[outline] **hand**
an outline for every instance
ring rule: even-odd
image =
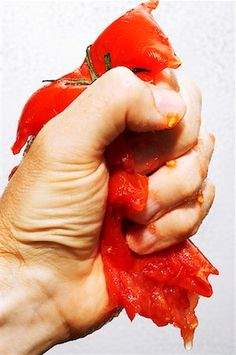
[[[185,115],[185,106],[181,97],[177,92],[151,86],[141,81],[126,68],[118,68],[112,70],[99,79],[63,112],[51,121],[41,130],[19,168],[10,182],[1,200],[1,231],[0,278],[6,290],[4,313],[4,330],[0,329],[1,345],[6,353],[7,347],[11,347],[9,353],[23,349],[22,353],[39,353],[59,342],[79,337],[92,331],[100,326],[114,314],[114,310],[109,309],[108,298],[99,247],[99,237],[106,205],[108,174],[103,156],[104,149],[111,142],[126,128],[138,132],[145,132],[170,128],[173,134],[170,138],[168,149],[163,153],[164,159],[169,160],[187,151],[196,144],[199,127],[200,100],[193,87],[185,98],[187,105],[185,119],[174,129],[169,124],[169,113],[176,113],[177,120],[174,125]],[[151,221],[149,213],[152,204],[155,223],[169,224],[168,214],[181,213],[181,206],[166,215],[165,212],[173,209],[185,199],[193,199],[191,191],[196,194],[197,188],[201,188],[205,177],[212,148],[201,149],[212,141],[205,137],[200,144],[177,161],[176,169],[171,170],[168,179],[168,189],[182,191],[181,178],[189,165],[191,169],[197,160],[193,156],[198,156],[204,171],[196,187],[192,182],[189,193],[173,194],[172,199],[162,190],[163,204],[151,203],[152,193],[159,192],[155,181],[163,181],[167,168],[163,167],[150,177],[150,196],[147,208],[137,222],[147,223]],[[212,202],[212,197],[203,190],[205,202],[197,207],[203,211],[198,217],[198,225]],[[140,252],[146,252],[145,232],[142,237]],[[164,247],[176,241],[174,235],[169,232],[169,243],[163,243]],[[136,244],[132,244],[132,232],[128,237],[128,242],[133,249],[137,249]],[[17,336],[15,344],[8,338],[14,331]],[[158,234],[155,234],[156,245],[153,249],[158,249]],[[182,206],[182,212],[186,213],[189,207]],[[30,329],[30,342],[25,328]],[[189,237],[188,233],[183,233],[182,238]],[[145,161],[145,157],[140,157],[139,162]],[[175,218],[172,222],[175,229]]]

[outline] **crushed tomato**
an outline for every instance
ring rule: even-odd
[[[106,152],[106,157],[110,173],[109,189],[107,207],[101,238],[101,250],[111,307],[124,307],[131,321],[136,314],[152,319],[158,326],[164,326],[170,323],[180,328],[185,344],[190,344],[198,322],[194,310],[198,302],[199,295],[210,297],[212,293],[212,289],[207,279],[210,274],[218,274],[218,272],[196,247],[189,240],[178,245],[148,256],[141,256],[134,253],[128,248],[125,239],[125,232],[127,225],[127,216],[143,210],[147,201],[148,187],[148,179],[145,174],[153,170],[153,162],[147,161],[147,172],[135,171],[134,155],[131,146],[128,142],[133,133],[126,132],[113,142]],[[87,56],[81,67],[41,88],[31,96],[24,108],[19,121],[16,140],[12,148],[14,154],[19,153],[29,137],[35,137],[42,127],[51,119],[62,111],[98,77],[111,68],[122,65],[127,67],[143,80],[156,84],[158,80],[158,75],[164,68],[175,68],[180,65],[180,61],[174,52],[167,38],[153,18],[151,11],[156,8],[158,1],[150,0],[128,12],[110,25],[87,50]],[[10,176],[16,171],[15,167]]]

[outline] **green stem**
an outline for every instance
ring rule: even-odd
[[[96,73],[91,60],[90,51],[91,45],[87,47],[86,52],[86,58],[87,62],[90,72],[92,80],[92,82],[93,82],[99,78],[97,77],[99,77],[97,73]]]
[[[104,58],[106,67],[106,71],[109,71],[111,68],[111,57],[110,53],[108,53],[104,55]]]
[[[79,79],[75,79],[71,78],[72,79],[64,79],[65,83],[65,85],[71,85],[69,84],[80,85],[90,85],[92,83],[91,80],[88,80],[83,78]]]
[[[54,82],[60,80],[58,79],[46,79],[41,81],[43,82],[41,83],[48,82]]]
[[[65,85],[71,85],[69,84],[80,85],[89,85],[93,83],[99,77],[94,68],[92,62],[90,54],[90,51],[91,45],[87,47],[86,52],[86,58],[92,81],[84,78],[79,79],[75,78],[71,78],[65,79],[67,78],[60,79],[62,78],[56,79],[47,79],[42,81],[43,83],[48,82],[52,82],[61,81],[65,83]],[[106,65],[106,71],[109,71],[111,68],[111,55],[112,54],[108,53],[104,55],[105,67]],[[146,72],[150,72],[150,69],[140,68],[137,67],[130,70],[135,74],[137,73]]]
[[[134,73],[146,72],[150,72],[150,70],[149,69],[141,68],[134,68],[130,70]]]
[[[66,86],[67,85],[73,84],[76,85],[90,85],[92,83],[91,80],[88,80],[83,78],[79,79],[75,78],[67,78],[69,79],[63,78],[65,79],[49,79],[41,81],[43,82],[64,82]]]

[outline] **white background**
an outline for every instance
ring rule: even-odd
[[[155,15],[171,41],[177,53],[183,61],[183,69],[190,74],[201,88],[203,93],[203,124],[216,135],[217,140],[215,152],[209,175],[217,187],[215,203],[207,219],[202,226],[194,241],[218,268],[221,276],[211,278],[214,289],[214,296],[210,299],[201,299],[197,311],[200,323],[196,333],[192,355],[234,355],[234,233],[233,229],[234,207],[233,191],[234,158],[233,154],[234,144],[233,140],[234,120],[233,93],[234,64],[233,2],[219,1],[204,2],[200,1],[162,1]],[[19,161],[20,157],[13,157],[9,149],[14,140],[17,121],[25,101],[34,90],[41,86],[41,79],[56,78],[72,70],[81,64],[86,48],[109,23],[138,2],[134,1],[67,1],[1,1],[1,17],[3,46],[1,46],[2,55],[1,114],[0,155],[1,191],[6,184],[9,171]],[[178,330],[172,327],[158,328],[149,320],[138,318],[131,324],[123,313],[120,317],[93,334],[83,339],[55,347],[47,354],[136,354],[175,355],[185,354]]]

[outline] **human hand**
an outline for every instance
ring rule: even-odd
[[[17,275],[20,287],[24,289],[25,299],[35,299],[35,305],[43,301],[45,306],[40,308],[38,315],[48,327],[48,334],[37,331],[33,337],[31,348],[38,342],[38,353],[58,342],[83,336],[101,325],[112,315],[114,310],[109,309],[108,298],[99,247],[99,237],[105,210],[107,193],[108,173],[103,156],[104,148],[119,135],[126,127],[137,132],[145,132],[170,128],[172,133],[160,132],[160,141],[165,139],[166,148],[157,145],[155,149],[164,161],[173,159],[189,150],[196,143],[200,124],[200,99],[193,86],[184,97],[188,107],[183,121],[175,128],[169,127],[168,113],[177,113],[180,120],[185,112],[185,106],[180,96],[175,92],[152,87],[142,82],[125,68],[118,68],[107,73],[90,87],[63,112],[51,121],[42,129],[6,190],[1,201],[1,228],[5,237],[1,241],[4,258],[2,270],[9,269],[8,260],[14,260],[10,267],[12,276]],[[156,223],[170,223],[168,216],[181,208],[179,207],[169,214],[164,214],[187,199],[191,200],[202,186],[206,173],[212,149],[211,139],[206,135],[203,141],[204,149],[195,146],[194,153],[190,152],[178,160],[173,178],[168,180],[168,189],[162,184],[163,201],[167,199],[158,212],[155,203],[151,203],[151,191],[147,208],[138,218],[137,223],[148,223],[152,220],[148,214],[152,205]],[[194,165],[200,166],[195,157],[199,157],[204,173],[198,179],[198,183],[191,182],[188,193],[183,194],[180,175]],[[204,203],[191,210],[201,210],[197,218],[198,225],[212,203],[213,196],[204,192]],[[150,177],[150,190],[159,193],[155,181],[165,179],[165,166]],[[131,231],[128,237],[128,243],[135,251],[138,245]],[[147,252],[144,240],[145,234],[141,233],[139,253]],[[180,239],[189,237],[190,231],[183,220],[183,232]],[[142,164],[147,157],[139,155],[137,150],[137,166]],[[171,194],[172,200],[166,192],[170,187],[174,192],[177,188],[178,194]],[[174,233],[169,234],[169,243],[176,242]],[[180,213],[186,214],[187,206],[182,206]],[[25,335],[22,331],[21,338],[24,343]],[[7,281],[14,284],[14,278]],[[11,256],[16,256],[17,262]],[[176,225],[172,219],[174,229]],[[183,165],[184,169],[178,169]]]

